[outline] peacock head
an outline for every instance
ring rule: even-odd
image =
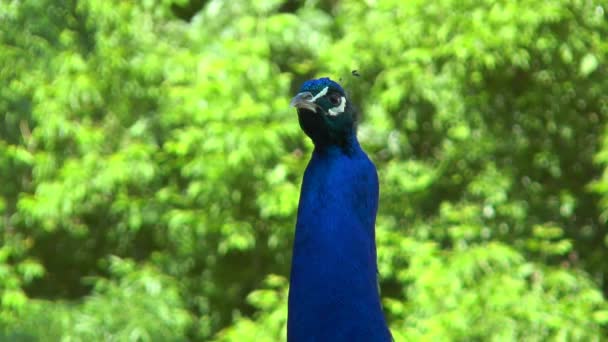
[[[349,100],[343,88],[337,83],[328,78],[320,78],[304,82],[300,89],[298,94],[292,99],[290,105],[295,107],[297,110],[300,127],[312,140],[315,145],[320,148],[331,146],[347,147],[354,141],[356,116],[354,109]]]

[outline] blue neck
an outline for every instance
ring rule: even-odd
[[[375,168],[358,143],[353,133],[346,146],[317,144],[305,173],[302,187],[296,227],[290,284],[288,328],[288,341],[391,341],[381,308],[377,282],[376,252],[374,226],[378,202],[378,182]]]
[[[336,146],[344,149],[348,149],[350,144],[356,141],[356,127],[355,123],[352,119],[352,114],[344,114],[334,119],[329,119],[325,116],[321,114],[299,109],[298,112],[298,118],[300,126],[303,130],[311,139],[315,145],[316,149],[320,149],[331,148]]]
[[[352,132],[343,138],[341,144],[324,144],[316,143],[313,153],[313,159],[315,154],[321,156],[331,156],[335,158],[339,157],[341,155],[346,155],[351,156],[356,153],[363,153],[360,146],[358,141],[354,132]]]

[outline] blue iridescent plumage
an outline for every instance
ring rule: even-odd
[[[301,87],[299,92],[309,91],[317,93],[327,86],[331,86],[335,88],[344,93],[343,88],[336,82],[329,78],[326,77],[322,78],[309,80],[303,83]]]
[[[300,126],[313,141],[315,148],[305,172],[301,192],[297,220],[291,271],[288,316],[288,342],[315,341],[390,341],[391,337],[383,315],[377,285],[377,270],[374,226],[378,204],[378,181],[376,169],[357,141],[354,110],[341,86],[328,78],[306,81],[292,102],[297,109]]]

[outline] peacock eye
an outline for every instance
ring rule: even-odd
[[[329,96],[329,100],[332,105],[339,105],[340,103],[340,97],[339,95],[334,93]]]

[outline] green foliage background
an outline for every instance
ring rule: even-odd
[[[154,0],[136,1],[64,0],[4,0],[0,2],[0,339],[15,341],[278,341],[284,339],[289,262],[300,181],[311,148],[287,102],[304,79],[327,75],[341,80],[363,113],[358,136],[379,169],[382,190],[377,234],[383,303],[396,341],[598,341],[608,337],[608,230],[608,26],[605,2],[594,0],[284,1]],[[350,76],[354,68],[362,77]]]

